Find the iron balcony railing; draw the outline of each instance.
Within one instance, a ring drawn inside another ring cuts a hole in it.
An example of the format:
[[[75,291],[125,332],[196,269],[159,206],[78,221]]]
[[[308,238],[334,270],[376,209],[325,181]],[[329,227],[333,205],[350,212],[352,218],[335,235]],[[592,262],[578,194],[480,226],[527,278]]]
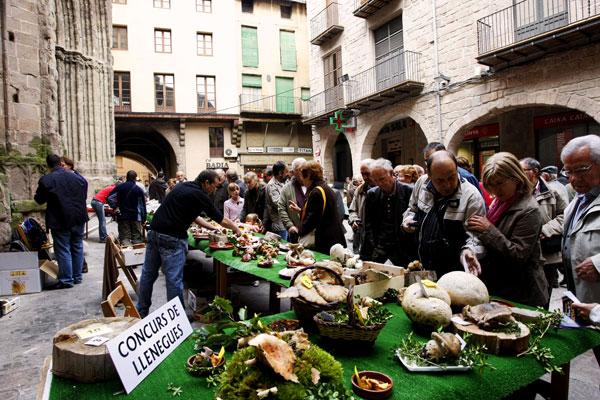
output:
[[[311,36],[311,40],[313,40],[333,26],[339,25],[338,4],[336,3],[331,3],[314,17],[310,21]]]
[[[305,115],[308,110],[307,101],[295,97],[279,95],[263,97],[263,96],[247,94],[240,94],[240,112],[261,113],[290,114]]]
[[[348,85],[347,102],[348,104],[399,85],[404,82],[409,81],[420,82],[421,79],[419,66],[421,53],[404,50],[395,50],[381,57],[376,61],[376,65],[352,77]]]
[[[308,101],[308,114],[306,115],[306,119],[312,119],[327,114],[344,107],[343,84],[338,85],[327,89],[311,97]]]
[[[598,16],[600,12],[600,0],[525,0],[480,19],[477,21],[478,49],[480,55],[513,45],[537,35],[552,31]]]

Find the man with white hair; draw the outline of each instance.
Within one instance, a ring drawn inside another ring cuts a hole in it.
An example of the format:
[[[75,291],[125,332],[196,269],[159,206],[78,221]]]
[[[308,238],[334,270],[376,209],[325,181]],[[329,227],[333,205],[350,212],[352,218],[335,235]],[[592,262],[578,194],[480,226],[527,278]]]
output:
[[[354,196],[349,207],[349,218],[348,222],[353,231],[353,250],[355,254],[360,254],[360,250],[364,240],[364,225],[365,203],[368,191],[372,186],[370,166],[374,160],[369,158],[361,161],[360,168],[360,173],[364,182],[355,189]]]
[[[300,213],[291,211],[290,206],[290,202],[294,202],[298,207],[303,208],[306,200],[306,196],[307,188],[302,185],[301,174],[301,168],[307,161],[303,158],[296,158],[291,162],[292,173],[292,177],[283,187],[278,203],[278,212],[280,219],[288,233],[288,240],[291,242],[296,242],[298,238],[298,231],[301,224],[300,217]]]
[[[584,303],[600,303],[600,153],[600,137],[594,134],[575,138],[568,142],[561,152],[561,160],[564,164],[563,173],[568,177],[570,182],[577,193],[576,197],[569,205],[565,211],[562,255],[565,267],[568,288]]]
[[[410,236],[402,230],[403,212],[407,209],[412,190],[409,186],[397,181],[393,175],[393,167],[389,160],[381,158],[374,161],[370,166],[370,175],[373,185],[377,186],[370,189],[367,193],[364,218],[363,222],[365,226],[365,238],[360,252],[362,260],[371,260],[377,262],[384,262],[389,259],[394,265],[403,266],[407,265],[414,258],[414,248]]]

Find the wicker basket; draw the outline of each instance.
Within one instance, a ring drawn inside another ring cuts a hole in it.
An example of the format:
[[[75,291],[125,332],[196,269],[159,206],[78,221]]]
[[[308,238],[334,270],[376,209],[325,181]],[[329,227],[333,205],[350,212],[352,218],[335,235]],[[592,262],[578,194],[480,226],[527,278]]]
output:
[[[386,323],[377,324],[366,326],[362,326],[355,323],[355,316],[353,296],[353,286],[349,291],[346,303],[346,306],[349,317],[349,323],[347,324],[325,321],[315,314],[313,320],[318,329],[321,336],[331,340],[338,344],[342,344],[354,342],[359,342],[367,344],[373,344],[377,338],[381,330],[385,327]]]
[[[317,313],[337,308],[339,306],[339,302],[331,303],[324,305],[315,304],[307,301],[299,297],[291,299],[291,305],[297,317],[301,322],[302,325],[305,330],[316,330],[316,327],[313,318]],[[301,269],[296,273],[295,273],[290,282],[290,287],[294,286],[295,279],[305,270],[313,269],[317,269],[317,268],[326,270],[334,275],[339,285],[344,285],[341,276],[336,272],[326,267],[310,266]]]

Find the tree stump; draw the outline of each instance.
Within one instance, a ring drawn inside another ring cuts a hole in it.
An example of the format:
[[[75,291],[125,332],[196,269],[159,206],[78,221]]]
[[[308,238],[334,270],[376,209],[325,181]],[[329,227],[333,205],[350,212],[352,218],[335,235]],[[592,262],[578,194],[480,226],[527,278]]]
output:
[[[131,326],[140,321],[139,319],[130,317],[118,317],[114,318],[104,318],[84,320],[62,329],[54,336],[53,341],[52,371],[55,375],[81,382],[97,382],[109,380],[117,377],[117,373],[105,343],[97,347],[84,344],[95,336],[101,336],[111,339],[117,336]]]
[[[468,325],[462,325],[453,321],[453,325],[456,332],[462,335],[465,333],[471,334],[471,338],[477,343],[485,345],[489,353],[500,355],[516,355],[528,349],[530,332],[529,328],[518,320],[517,322],[522,332],[518,335],[513,333],[511,334],[496,332],[485,331],[474,324]],[[457,315],[462,318],[462,315],[458,314]]]

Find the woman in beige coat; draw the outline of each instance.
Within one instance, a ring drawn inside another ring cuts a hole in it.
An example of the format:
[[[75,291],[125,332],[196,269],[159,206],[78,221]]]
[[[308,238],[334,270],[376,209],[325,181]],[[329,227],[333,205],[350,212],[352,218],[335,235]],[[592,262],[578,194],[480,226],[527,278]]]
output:
[[[540,237],[543,222],[537,201],[531,194],[533,188],[515,156],[506,152],[499,152],[486,161],[482,175],[484,188],[496,197],[486,217],[472,216],[468,221],[468,229],[476,232],[487,250],[487,255],[482,261],[482,278],[488,287],[490,294],[499,296],[503,298],[532,306],[548,306],[549,298],[546,279],[543,270],[543,260],[541,256]]]

